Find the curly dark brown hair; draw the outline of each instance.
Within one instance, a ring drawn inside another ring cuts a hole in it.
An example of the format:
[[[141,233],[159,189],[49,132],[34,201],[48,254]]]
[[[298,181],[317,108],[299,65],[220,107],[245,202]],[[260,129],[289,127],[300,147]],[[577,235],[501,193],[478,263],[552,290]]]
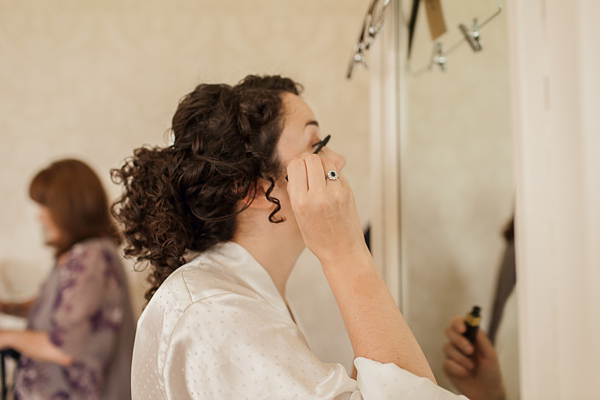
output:
[[[283,93],[300,94],[302,87],[290,79],[277,76],[256,76],[250,75],[234,86],[222,84],[201,84],[182,99],[172,121],[173,145],[166,147],[142,147],[135,150],[133,156],[127,159],[121,168],[111,170],[113,182],[124,185],[122,196],[111,207],[112,213],[123,226],[123,234],[126,240],[125,255],[151,264],[152,270],[148,278],[151,285],[145,296],[149,300],[164,280],[175,270],[185,263],[184,256],[187,251],[203,252],[217,243],[232,240],[236,227],[236,215],[248,207],[249,202],[240,210],[239,203],[247,198],[254,198],[258,180],[263,179],[271,183],[265,197],[276,206],[268,219],[274,223],[283,222],[276,215],[280,208],[279,199],[270,196],[282,168],[275,149],[283,127],[284,112],[282,98]]]

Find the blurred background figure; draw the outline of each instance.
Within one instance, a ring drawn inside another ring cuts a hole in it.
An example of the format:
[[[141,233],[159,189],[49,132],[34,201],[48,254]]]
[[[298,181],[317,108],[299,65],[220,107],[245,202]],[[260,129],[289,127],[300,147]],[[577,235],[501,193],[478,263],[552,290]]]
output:
[[[463,335],[467,328],[463,317],[455,317],[445,331],[448,341],[444,347],[445,358],[444,371],[458,390],[472,400],[519,400],[519,392],[518,332],[516,302],[516,264],[514,234],[514,215],[503,232],[506,243],[504,255],[499,269],[491,316],[487,334],[479,328],[474,344],[470,343]]]
[[[107,196],[98,177],[89,166],[79,160],[65,159],[53,163],[34,177],[29,188],[29,194],[39,207],[39,218],[44,232],[45,244],[54,248],[55,265],[36,299],[18,304],[0,303],[0,312],[27,317],[27,329],[23,331],[0,331],[0,349],[12,348],[21,353],[15,379],[15,399],[130,399],[130,365],[135,330],[126,277],[117,250],[120,239],[109,213]]]

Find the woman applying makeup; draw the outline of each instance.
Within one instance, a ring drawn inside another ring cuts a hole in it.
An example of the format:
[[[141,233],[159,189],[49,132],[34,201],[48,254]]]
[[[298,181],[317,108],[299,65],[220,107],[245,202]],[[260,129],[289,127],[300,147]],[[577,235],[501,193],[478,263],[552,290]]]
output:
[[[455,399],[454,395],[438,387],[423,354],[376,269],[364,240],[352,191],[342,172],[345,159],[323,144],[319,125],[310,107],[299,97],[300,86],[288,78],[248,76],[236,86],[201,84],[182,100],[173,118],[174,145],[164,148],[139,148],[120,170],[113,170],[113,179],[125,185],[123,195],[114,207],[115,215],[125,225],[126,254],[151,263],[149,302],[138,323],[132,371],[133,399],[227,399],[286,398],[361,399],[397,398],[426,399]],[[306,246],[317,256],[338,303],[354,349],[357,379],[351,378],[340,364],[324,364],[312,353],[288,309],[285,299],[286,282],[299,256]]]

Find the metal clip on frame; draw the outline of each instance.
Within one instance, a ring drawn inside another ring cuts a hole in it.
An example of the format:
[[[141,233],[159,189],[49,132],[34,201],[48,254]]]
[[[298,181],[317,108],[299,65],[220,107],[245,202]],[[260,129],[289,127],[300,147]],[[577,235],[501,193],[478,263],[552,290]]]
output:
[[[502,12],[502,7],[500,0],[496,0],[498,10],[480,25],[477,23],[477,19],[474,19],[469,30],[464,24],[460,24],[459,28],[463,35],[462,39],[453,45],[444,53],[442,50],[442,44],[439,42],[435,42],[434,45],[433,55],[429,65],[413,73],[413,75],[418,76],[427,71],[431,70],[435,64],[439,65],[442,71],[446,70],[445,65],[446,67],[447,56],[453,52],[465,42],[469,44],[471,48],[474,52],[478,52],[483,49],[482,44],[480,30],[488,23]]]
[[[444,55],[441,43],[437,43],[434,49],[434,51],[431,64],[430,63],[429,69],[430,69],[435,65],[439,65],[440,69],[445,72],[445,68],[446,58]]]
[[[376,37],[385,26],[385,13],[390,0],[372,0],[366,15],[365,16],[357,44],[355,45],[352,57],[349,64],[346,76],[350,79],[356,64],[361,64],[367,67],[366,54]]]
[[[480,27],[478,25],[476,17],[472,22],[472,26],[470,30],[463,24],[459,24],[459,28],[463,34],[467,42],[471,47],[474,52],[482,51],[482,45],[479,31]]]

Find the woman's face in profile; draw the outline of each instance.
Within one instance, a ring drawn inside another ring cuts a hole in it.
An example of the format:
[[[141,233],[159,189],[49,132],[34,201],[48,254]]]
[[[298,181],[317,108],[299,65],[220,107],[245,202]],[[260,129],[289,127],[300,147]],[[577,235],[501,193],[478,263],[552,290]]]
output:
[[[315,149],[315,145],[319,143],[325,135],[322,135],[317,121],[312,110],[305,101],[298,96],[290,93],[283,94],[283,104],[285,112],[284,117],[284,126],[277,147],[279,158],[284,169],[294,157],[299,157],[305,153],[313,153]],[[345,164],[345,158],[328,147],[323,147],[319,153],[321,157],[329,159],[333,161],[338,171],[342,170]]]
[[[285,179],[287,166],[293,158],[301,156],[305,153],[314,153],[317,144],[321,142],[326,135],[321,132],[318,123],[312,110],[304,100],[295,94],[285,93],[283,97],[284,116],[283,120],[284,126],[277,145],[277,151],[283,170],[279,177],[273,196],[280,199],[282,208],[279,215],[295,224],[296,220],[291,209],[289,195],[286,188],[288,183]],[[317,153],[323,158],[327,158],[333,161],[337,171],[341,171],[346,163],[344,157],[325,146]],[[300,236],[299,229],[296,233]]]
[[[42,226],[43,233],[44,237],[44,241],[46,245],[54,245],[58,243],[60,239],[61,234],[60,230],[52,218],[50,211],[47,207],[43,205],[39,205],[38,212],[38,218]]]

